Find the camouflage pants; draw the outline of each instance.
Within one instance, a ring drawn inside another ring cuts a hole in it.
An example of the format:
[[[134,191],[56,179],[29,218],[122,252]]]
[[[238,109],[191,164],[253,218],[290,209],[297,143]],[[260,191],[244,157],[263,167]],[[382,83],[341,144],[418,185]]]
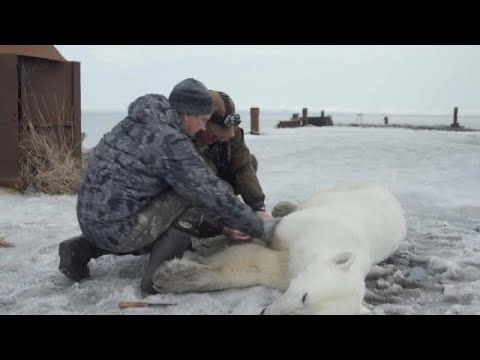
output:
[[[172,226],[180,230],[188,233],[197,238],[207,238],[220,235],[222,231],[222,227],[220,227],[205,217],[199,209],[191,206],[190,202],[174,191],[170,190],[161,194],[145,209],[135,218],[125,223],[116,224],[100,230],[100,226],[89,226],[83,230],[84,234],[89,241],[96,246],[116,254],[126,254],[130,253],[138,255],[148,253],[153,243],[157,240]],[[256,159],[252,154],[252,164],[256,172],[259,164]],[[113,236],[106,236],[104,233],[117,234]],[[232,186],[230,191],[234,192]]]
[[[172,226],[193,236],[198,237],[207,237],[216,236],[221,233],[221,229],[218,229],[209,222],[198,208],[192,207],[188,200],[171,190],[161,194],[144,210],[138,215],[136,223],[132,230],[122,241],[117,244],[101,244],[101,247],[114,253],[119,254],[131,253],[136,255],[148,253],[153,243],[157,240]]]

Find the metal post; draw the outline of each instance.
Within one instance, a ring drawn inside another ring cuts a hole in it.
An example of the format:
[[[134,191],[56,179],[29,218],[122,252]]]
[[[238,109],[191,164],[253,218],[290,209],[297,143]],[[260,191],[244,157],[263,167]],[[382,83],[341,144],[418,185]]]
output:
[[[308,118],[307,120],[308,114],[308,110],[307,108],[303,108],[302,111],[302,117],[301,126],[305,126],[308,122]]]
[[[252,108],[250,109],[251,123],[251,131],[250,133],[254,135],[258,135],[260,134],[259,129],[259,108]]]
[[[457,127],[459,127],[458,118],[458,107],[455,107],[454,109],[454,113],[453,124],[452,122],[451,127],[459,128]]]

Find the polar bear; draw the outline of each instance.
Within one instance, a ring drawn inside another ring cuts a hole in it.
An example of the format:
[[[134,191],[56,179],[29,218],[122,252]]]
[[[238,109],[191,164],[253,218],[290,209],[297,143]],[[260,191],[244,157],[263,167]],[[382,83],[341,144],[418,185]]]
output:
[[[210,291],[261,285],[278,289],[284,293],[274,303],[262,310],[261,314],[364,314],[370,312],[363,305],[365,290],[365,279],[371,267],[386,259],[396,251],[406,235],[406,222],[401,205],[385,187],[374,184],[340,186],[319,192],[300,204],[279,202],[271,213],[275,216],[282,216],[275,230],[272,242],[267,245],[257,241],[230,246],[207,257],[198,256],[193,259],[175,259],[163,264],[154,275],[154,286],[158,291],[177,293]]]

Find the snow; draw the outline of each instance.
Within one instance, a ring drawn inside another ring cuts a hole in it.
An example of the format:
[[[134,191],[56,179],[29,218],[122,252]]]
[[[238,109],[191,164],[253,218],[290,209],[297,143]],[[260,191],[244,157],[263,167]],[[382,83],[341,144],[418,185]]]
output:
[[[405,210],[408,227],[407,238],[396,254],[383,263],[373,267],[366,281],[368,290],[365,299],[373,314],[480,314],[480,192],[477,187],[480,176],[480,132],[419,131],[396,128],[341,127],[281,129],[263,128],[261,136],[246,135],[247,144],[259,161],[259,178],[267,197],[267,206],[270,210],[276,202],[283,200],[302,200],[315,191],[342,183],[375,182],[386,186],[397,196]],[[261,287],[196,294],[163,294],[144,297],[139,290],[140,276],[148,256],[105,256],[90,262],[92,278],[75,284],[58,271],[58,243],[80,233],[75,212],[76,196],[22,195],[6,189],[0,189],[0,237],[14,244],[14,248],[0,248],[0,314],[257,314],[280,295],[279,291]],[[119,310],[118,302],[133,300],[156,302],[174,302],[176,306]]]

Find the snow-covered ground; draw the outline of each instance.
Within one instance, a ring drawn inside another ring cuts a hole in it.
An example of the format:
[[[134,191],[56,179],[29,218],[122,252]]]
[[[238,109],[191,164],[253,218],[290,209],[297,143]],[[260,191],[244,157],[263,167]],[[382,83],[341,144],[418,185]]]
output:
[[[372,269],[367,280],[368,292],[366,298],[374,314],[480,314],[480,179],[480,132],[417,131],[408,129],[335,127],[293,129],[269,129],[261,136],[247,135],[247,144],[260,161],[259,177],[266,194],[269,209],[279,200],[302,200],[317,190],[343,183],[374,182],[387,186],[399,199],[405,210],[408,226],[407,239],[393,257]],[[76,196],[22,195],[3,189],[0,193],[0,236],[13,243],[15,248],[0,248],[0,314],[257,314],[280,295],[279,291],[258,287],[209,293],[177,295],[166,294],[143,297],[139,289],[139,283],[146,256],[104,256],[90,263],[92,278],[77,284],[69,280],[58,271],[57,247],[60,241],[79,233],[75,212]],[[150,308],[119,310],[118,302],[139,299],[152,302],[173,302],[178,305],[167,308]]]

